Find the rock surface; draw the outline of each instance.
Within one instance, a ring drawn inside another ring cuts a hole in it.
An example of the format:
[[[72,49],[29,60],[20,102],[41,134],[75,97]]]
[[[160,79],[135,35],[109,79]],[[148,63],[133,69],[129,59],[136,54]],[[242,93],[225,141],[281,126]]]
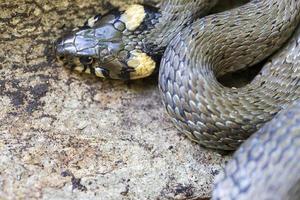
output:
[[[219,153],[205,149],[193,143],[179,133],[167,117],[159,97],[156,78],[150,78],[126,84],[116,81],[103,80],[86,75],[77,74],[64,69],[55,62],[51,49],[52,41],[65,31],[83,23],[87,18],[114,6],[123,6],[131,1],[104,1],[94,0],[80,1],[58,0],[52,1],[32,0],[4,1],[0,5],[0,110],[0,199],[188,199],[205,199],[210,196],[212,180],[229,156],[222,157]]]

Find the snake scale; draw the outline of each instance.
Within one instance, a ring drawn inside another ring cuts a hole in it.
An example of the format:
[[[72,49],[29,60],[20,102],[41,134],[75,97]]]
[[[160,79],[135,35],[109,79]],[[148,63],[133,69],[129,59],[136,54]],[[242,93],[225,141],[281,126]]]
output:
[[[65,65],[76,70],[102,77],[125,80],[142,78],[151,75],[155,70],[158,57],[163,54],[159,70],[159,86],[164,105],[176,127],[191,139],[208,148],[227,150],[237,150],[232,159],[226,166],[224,172],[217,176],[213,191],[213,199],[300,199],[300,103],[299,99],[300,89],[300,0],[253,0],[239,7],[215,14],[207,15],[210,9],[216,4],[217,0],[162,0],[159,10],[146,6],[134,5],[123,11],[115,10],[103,16],[98,15],[89,19],[83,26],[59,39],[55,43],[56,54]],[[217,78],[227,73],[252,66],[262,61],[266,62],[259,74],[246,86],[239,88],[224,87]],[[247,142],[242,143],[251,135]]]

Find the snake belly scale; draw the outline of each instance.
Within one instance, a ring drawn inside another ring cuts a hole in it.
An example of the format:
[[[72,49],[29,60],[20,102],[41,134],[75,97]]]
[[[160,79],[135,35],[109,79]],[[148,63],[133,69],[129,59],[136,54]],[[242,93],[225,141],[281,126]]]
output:
[[[300,0],[253,0],[240,7],[216,14],[206,15],[215,4],[217,0],[162,0],[159,10],[136,4],[124,11],[114,11],[103,16],[98,15],[88,20],[84,26],[62,38],[58,39],[55,44],[56,55],[68,66],[78,71],[89,73],[102,77],[127,80],[146,77],[155,71],[155,62],[161,53],[163,53],[159,70],[159,86],[164,105],[176,127],[194,141],[209,148],[227,150],[235,150],[252,134],[258,130],[235,154],[233,159],[226,167],[224,172],[217,179],[212,199],[299,199],[300,177],[287,173],[300,174],[299,154],[300,148],[299,140],[300,134],[300,103],[299,99],[300,91]],[[242,88],[228,88],[219,83],[217,78],[227,73],[252,66],[267,59],[266,64],[252,82]]]

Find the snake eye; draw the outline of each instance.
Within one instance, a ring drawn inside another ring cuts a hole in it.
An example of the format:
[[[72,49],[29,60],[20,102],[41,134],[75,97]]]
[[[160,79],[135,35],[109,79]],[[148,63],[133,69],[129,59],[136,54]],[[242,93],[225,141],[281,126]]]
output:
[[[82,57],[79,59],[80,61],[83,65],[87,65],[92,64],[93,60],[93,58],[91,57]]]

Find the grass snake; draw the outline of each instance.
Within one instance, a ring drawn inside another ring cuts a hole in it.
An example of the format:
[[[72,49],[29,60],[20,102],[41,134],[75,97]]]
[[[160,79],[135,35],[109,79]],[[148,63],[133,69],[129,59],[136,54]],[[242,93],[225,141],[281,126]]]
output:
[[[159,70],[159,86],[164,105],[176,127],[191,139],[208,148],[227,150],[237,150],[223,172],[217,176],[212,199],[300,199],[300,104],[298,100],[300,91],[300,0],[253,0],[239,7],[219,13],[207,15],[210,9],[216,4],[217,0],[163,0],[158,9],[140,5],[133,5],[124,10],[114,10],[102,16],[98,15],[91,18],[81,27],[57,40],[55,44],[56,54],[65,65],[73,69],[101,77],[126,80],[142,78],[153,74],[157,68],[156,64],[162,55]],[[249,84],[240,88],[226,87],[219,82],[217,78],[227,73],[250,67],[262,61],[266,62],[261,71]],[[242,143],[251,135],[247,142]]]

